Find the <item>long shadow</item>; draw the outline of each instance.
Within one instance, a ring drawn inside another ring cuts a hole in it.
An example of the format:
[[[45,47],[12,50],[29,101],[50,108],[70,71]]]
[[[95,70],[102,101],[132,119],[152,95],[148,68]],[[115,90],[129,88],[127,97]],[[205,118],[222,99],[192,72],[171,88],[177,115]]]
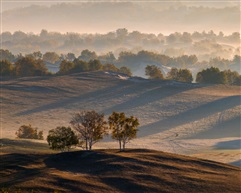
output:
[[[141,85],[146,87],[142,90],[145,92],[141,92],[127,101],[123,103],[115,105],[109,108],[102,111],[102,112],[106,114],[110,114],[113,111],[124,111],[143,106],[149,103],[151,103],[168,97],[173,96],[179,93],[189,90],[197,88],[192,85],[184,84],[181,86],[172,85],[168,85],[168,81],[152,81],[154,82],[144,83]],[[136,93],[136,90],[133,90],[132,93]]]
[[[241,167],[241,159],[233,162],[228,163],[235,166]]]
[[[241,151],[241,139],[237,139],[239,140],[234,140],[219,142],[213,147],[216,149],[240,149]]]
[[[11,84],[21,83],[22,82],[39,81],[44,80],[49,80],[57,76],[40,76],[24,77],[1,77],[0,75],[0,81],[15,81],[12,83]]]
[[[90,102],[94,100],[99,100],[102,98],[107,99],[111,96],[115,95],[116,92],[117,94],[119,90],[124,89],[127,84],[126,83],[122,83],[122,84],[112,86],[107,88],[101,89],[91,92],[85,93],[87,94],[82,94],[77,96],[71,97],[66,98],[52,103],[45,105],[29,110],[25,111],[15,114],[15,116],[20,116],[27,115],[40,112],[45,111],[51,110],[59,108],[63,108],[71,104],[83,102],[86,103]]]
[[[0,164],[1,168],[0,175],[0,187],[10,187],[15,184],[16,184],[29,180],[33,179],[33,177],[35,177],[39,176],[42,170],[41,168],[35,169],[37,168],[30,168],[26,169],[25,166],[27,166],[31,164],[35,164],[40,162],[40,160],[45,156],[36,154],[34,155],[30,155],[15,153],[11,154],[0,155]],[[8,174],[5,174],[4,171],[12,171]],[[14,171],[16,172],[11,172]]]
[[[217,101],[210,102],[198,107],[168,118],[164,120],[159,121],[143,126],[139,128],[140,132],[138,134],[139,137],[143,137],[149,135],[155,134],[178,126],[204,118],[205,118],[213,114],[224,111],[224,110],[232,108],[240,105],[241,95],[236,95],[238,96],[231,96],[216,100]]]
[[[206,130],[203,132],[191,136],[191,138],[200,139],[215,139],[227,137],[241,137],[241,132],[240,128],[241,124],[241,117],[240,115],[238,116],[226,121],[220,121],[210,129]],[[188,136],[187,139],[189,138]]]
[[[56,87],[46,86],[48,87],[44,86],[35,86],[27,85],[16,84],[12,85],[2,85],[2,89],[17,91],[20,91],[32,93],[54,93],[58,92],[67,93],[73,94],[75,92],[71,92],[67,90],[58,88]]]

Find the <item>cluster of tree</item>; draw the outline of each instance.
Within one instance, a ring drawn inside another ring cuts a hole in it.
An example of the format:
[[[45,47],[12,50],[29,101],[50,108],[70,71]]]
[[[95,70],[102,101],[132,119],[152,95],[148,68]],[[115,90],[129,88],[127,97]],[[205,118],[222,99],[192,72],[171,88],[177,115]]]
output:
[[[40,59],[37,60],[29,57],[22,57],[13,64],[10,62],[6,60],[0,60],[0,68],[1,76],[37,76],[48,75],[49,73],[44,62]]]
[[[49,75],[51,74],[46,67],[45,62],[41,59],[37,59],[30,56],[26,56],[20,58],[13,64],[7,60],[0,60],[0,68],[1,76],[36,76]],[[78,59],[74,59],[74,62],[70,61],[64,60],[60,63],[59,69],[60,70],[56,73],[61,75],[65,74],[82,72],[93,71],[109,71],[121,73],[131,76],[132,74],[131,70],[127,67],[123,66],[119,68],[118,68],[113,64],[102,64],[99,60],[95,59],[88,62]]]
[[[165,80],[163,79],[171,80],[175,80],[181,82],[186,82],[191,83],[193,80],[192,74],[190,70],[186,69],[181,69],[173,68],[167,73],[167,77],[165,78],[160,68],[154,65],[147,65],[145,69],[145,72],[148,77],[149,75],[149,79],[158,79]]]
[[[132,74],[131,70],[127,67],[123,66],[119,68],[118,68],[113,64],[108,63],[106,64],[102,64],[99,59],[90,60],[87,62],[83,60],[78,59],[74,59],[73,63],[72,61],[63,60],[60,64],[59,70],[57,74],[62,74],[60,75],[66,74],[82,72],[93,71],[100,71],[100,70],[104,71],[108,71],[121,73],[125,74],[129,76],[132,76]]]
[[[158,51],[163,50],[163,54],[167,54],[173,56],[181,55],[184,53],[193,54],[193,51],[196,51],[196,54],[205,54],[211,57],[221,56],[224,55],[216,51],[220,51],[229,57],[233,55],[233,52],[237,52],[237,48],[233,47],[232,50],[228,50],[221,45],[224,43],[237,45],[240,40],[240,36],[239,32],[235,32],[230,35],[225,36],[223,32],[216,34],[212,31],[206,32],[195,32],[191,33],[185,32],[181,33],[177,32],[166,35],[159,33],[159,35],[142,33],[138,31],[129,32],[127,29],[123,28],[115,31],[104,34],[87,34],[69,33],[63,34],[56,32],[49,32],[46,30],[42,30],[40,34],[25,33],[20,31],[17,31],[13,33],[9,32],[4,32],[0,35],[3,41],[2,44],[3,48],[12,50],[15,53],[24,52],[29,53],[33,50],[37,52],[39,50],[44,53],[47,50],[55,50],[64,53],[69,50],[76,54],[85,49],[91,49],[100,52],[107,52],[113,49],[115,54],[118,54],[122,51],[131,50],[136,51],[145,49]],[[175,49],[180,51],[175,51]]]
[[[220,71],[218,68],[213,67],[205,69],[200,72],[199,71],[196,78],[196,82],[201,83],[219,84],[224,84],[237,85],[241,85],[241,76],[235,71],[228,70]]]
[[[121,113],[114,112],[109,116],[108,121],[105,121],[104,114],[100,114],[94,111],[84,111],[74,115],[70,123],[73,129],[73,130],[69,127],[58,127],[49,131],[49,135],[47,136],[47,140],[50,147],[52,149],[64,151],[65,149],[69,150],[71,146],[78,145],[83,145],[86,150],[91,150],[94,144],[100,140],[106,135],[108,135],[108,131],[111,131],[112,138],[118,141],[120,150],[124,150],[128,142],[136,137],[137,133],[137,128],[139,125],[138,119],[132,116],[128,117],[123,112]]]
[[[215,67],[211,67],[206,69],[205,69],[197,73],[196,80],[197,83],[218,84],[239,85],[241,85],[241,76],[238,72],[229,70],[219,71],[221,70]],[[158,67],[154,65],[147,65],[145,69],[146,75],[149,76],[149,79],[174,80],[181,82],[185,82],[190,83],[193,81],[193,77],[191,71],[187,69],[182,69],[172,68],[167,74],[166,79],[164,76],[161,69]]]
[[[41,140],[45,139],[43,137],[43,131],[39,131],[38,133],[38,128],[34,128],[30,125],[23,125],[16,131],[15,135],[16,134],[18,138],[31,139],[36,139]]]

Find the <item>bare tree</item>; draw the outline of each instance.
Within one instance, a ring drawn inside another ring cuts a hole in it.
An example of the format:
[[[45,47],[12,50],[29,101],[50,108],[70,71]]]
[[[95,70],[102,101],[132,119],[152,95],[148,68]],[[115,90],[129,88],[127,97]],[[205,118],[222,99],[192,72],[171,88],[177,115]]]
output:
[[[84,141],[85,141],[85,146],[86,150],[91,150],[93,145],[97,142],[102,139],[105,134],[107,134],[107,123],[104,119],[104,114],[98,114],[97,112],[93,111],[84,111],[74,115],[70,123],[75,130],[79,133],[79,138]]]

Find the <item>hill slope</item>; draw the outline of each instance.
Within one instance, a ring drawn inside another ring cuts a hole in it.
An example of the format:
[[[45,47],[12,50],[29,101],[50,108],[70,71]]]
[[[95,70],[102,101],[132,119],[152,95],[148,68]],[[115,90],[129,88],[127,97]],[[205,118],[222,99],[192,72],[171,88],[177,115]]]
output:
[[[215,160],[227,163],[236,162],[240,160],[240,120],[241,114],[240,107],[241,91],[239,86],[213,85],[189,84],[181,83],[170,81],[154,81],[137,78],[131,78],[100,72],[95,72],[91,73],[84,73],[62,76],[40,77],[34,77],[10,79],[1,79],[1,107],[2,111],[1,118],[1,137],[11,138],[15,136],[15,131],[23,124],[31,124],[43,131],[46,137],[48,130],[63,125],[68,126],[71,118],[73,114],[81,110],[95,110],[99,112],[103,112],[107,116],[114,111],[122,111],[129,115],[133,115],[139,118],[141,124],[139,128],[138,138],[131,143],[128,147],[137,148],[145,148],[190,155],[195,154],[198,156],[207,158],[206,153],[210,154]],[[95,148],[110,148],[117,144],[106,138],[105,142],[97,143]],[[219,146],[220,143],[227,144],[224,148]],[[236,146],[230,145],[232,141],[236,141]]]
[[[231,193],[241,192],[240,177],[241,168],[215,162],[188,157],[156,151],[137,149],[135,150],[126,150],[126,152],[119,152],[116,150],[98,150],[93,152],[83,151],[70,152],[57,154],[35,154],[31,153],[25,154],[16,153],[10,154],[5,154],[1,156],[0,164],[1,168],[0,173],[0,187],[12,192],[19,189],[23,192],[51,192],[55,191],[64,192],[160,192],[216,192]]]

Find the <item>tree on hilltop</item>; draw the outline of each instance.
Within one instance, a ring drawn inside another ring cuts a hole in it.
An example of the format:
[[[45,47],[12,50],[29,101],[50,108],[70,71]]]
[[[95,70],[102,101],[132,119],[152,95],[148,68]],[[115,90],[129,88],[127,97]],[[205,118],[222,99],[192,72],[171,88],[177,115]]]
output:
[[[122,112],[122,113],[113,112],[109,117],[108,119],[109,125],[110,130],[112,130],[112,138],[118,140],[119,144],[120,151],[123,150],[125,150],[126,144],[136,137],[137,131],[138,131],[137,127],[139,126],[139,122],[138,119],[132,116],[130,117],[126,117],[125,113]]]
[[[163,81],[164,77],[161,70],[157,66],[153,65],[147,65],[145,69],[145,73],[148,77],[149,76],[150,79],[162,79]]]
[[[42,60],[36,60],[30,57],[21,57],[15,64],[15,72],[17,76],[35,76],[46,75],[48,72],[46,67]]]
[[[173,68],[170,70],[171,71],[167,73],[167,79],[175,80],[178,81],[183,82],[187,82],[191,83],[193,80],[192,74],[190,70],[186,69],[181,69]]]
[[[79,141],[77,135],[72,131],[70,127],[58,127],[49,131],[49,135],[47,137],[47,141],[51,149],[55,150],[59,150],[63,151],[67,150],[69,151],[71,147],[71,146],[76,145],[80,142]]]
[[[104,119],[104,114],[100,114],[95,111],[82,111],[84,112],[77,113],[74,115],[70,123],[72,126],[78,133],[81,140],[85,141],[85,149],[87,150],[91,150],[93,145],[100,140],[103,139],[104,135],[107,134],[107,123]]]
[[[1,72],[0,76],[9,76],[14,74],[14,67],[11,62],[10,62],[7,60],[0,60],[0,74]]]

